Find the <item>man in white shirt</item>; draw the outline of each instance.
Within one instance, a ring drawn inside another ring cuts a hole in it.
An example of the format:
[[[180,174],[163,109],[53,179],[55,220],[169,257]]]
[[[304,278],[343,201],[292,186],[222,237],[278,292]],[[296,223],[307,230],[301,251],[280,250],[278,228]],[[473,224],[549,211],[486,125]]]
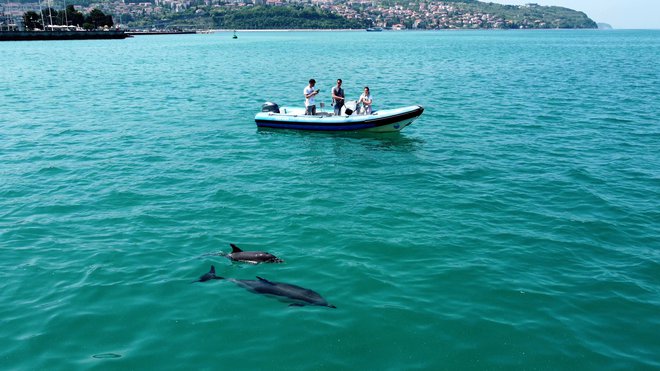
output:
[[[304,89],[305,103],[305,115],[315,115],[316,113],[315,96],[319,93],[319,89],[314,89],[315,83],[315,79],[309,79],[309,85]]]

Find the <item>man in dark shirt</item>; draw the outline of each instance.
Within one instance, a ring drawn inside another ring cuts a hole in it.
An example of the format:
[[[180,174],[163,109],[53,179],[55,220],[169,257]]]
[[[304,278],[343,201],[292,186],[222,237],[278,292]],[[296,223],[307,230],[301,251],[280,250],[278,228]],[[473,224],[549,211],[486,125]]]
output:
[[[341,113],[342,106],[343,108],[345,95],[342,87],[342,80],[338,78],[336,86],[332,88],[332,95],[334,111],[335,115],[340,115]]]

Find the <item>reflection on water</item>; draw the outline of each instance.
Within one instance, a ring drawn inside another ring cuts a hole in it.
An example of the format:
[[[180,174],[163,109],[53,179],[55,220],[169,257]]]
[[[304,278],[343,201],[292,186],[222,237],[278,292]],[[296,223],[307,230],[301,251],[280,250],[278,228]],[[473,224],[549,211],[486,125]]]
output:
[[[304,142],[315,142],[319,139],[327,139],[335,143],[343,141],[347,142],[360,144],[371,150],[400,151],[414,151],[419,149],[424,143],[423,139],[409,136],[404,133],[398,132],[383,133],[363,132],[327,132],[288,130],[269,128],[257,128],[257,133],[261,135],[285,137],[291,137]]]

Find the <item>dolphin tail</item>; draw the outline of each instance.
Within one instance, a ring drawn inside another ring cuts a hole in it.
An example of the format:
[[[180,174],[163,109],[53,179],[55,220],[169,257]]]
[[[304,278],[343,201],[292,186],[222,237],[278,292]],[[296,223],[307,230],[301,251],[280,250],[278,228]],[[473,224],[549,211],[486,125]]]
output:
[[[212,279],[224,279],[224,277],[216,275],[215,267],[212,264],[209,273],[212,277]]]
[[[224,277],[218,276],[216,276],[215,266],[211,265],[210,271],[207,273],[203,275],[197,280],[192,282],[192,283],[197,282],[205,282],[209,280],[217,279],[219,280],[224,279]]]
[[[230,245],[232,248],[232,253],[241,252],[243,251],[234,244],[232,243],[230,243]]]

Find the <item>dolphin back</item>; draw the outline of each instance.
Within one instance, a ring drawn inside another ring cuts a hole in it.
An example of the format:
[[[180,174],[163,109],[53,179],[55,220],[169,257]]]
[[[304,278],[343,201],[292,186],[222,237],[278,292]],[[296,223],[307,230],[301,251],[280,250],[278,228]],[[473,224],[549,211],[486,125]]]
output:
[[[257,280],[236,280],[235,282],[239,285],[255,293],[267,295],[271,295],[280,297],[292,302],[296,306],[312,305],[323,306],[327,306],[333,308],[337,308],[331,305],[318,293],[310,289],[291,284],[271,281],[257,276]]]
[[[246,262],[254,264],[265,263],[282,263],[283,260],[267,252],[263,251],[244,251],[239,248],[234,244],[229,244],[232,248],[232,252],[226,255],[230,259],[234,261]]]

